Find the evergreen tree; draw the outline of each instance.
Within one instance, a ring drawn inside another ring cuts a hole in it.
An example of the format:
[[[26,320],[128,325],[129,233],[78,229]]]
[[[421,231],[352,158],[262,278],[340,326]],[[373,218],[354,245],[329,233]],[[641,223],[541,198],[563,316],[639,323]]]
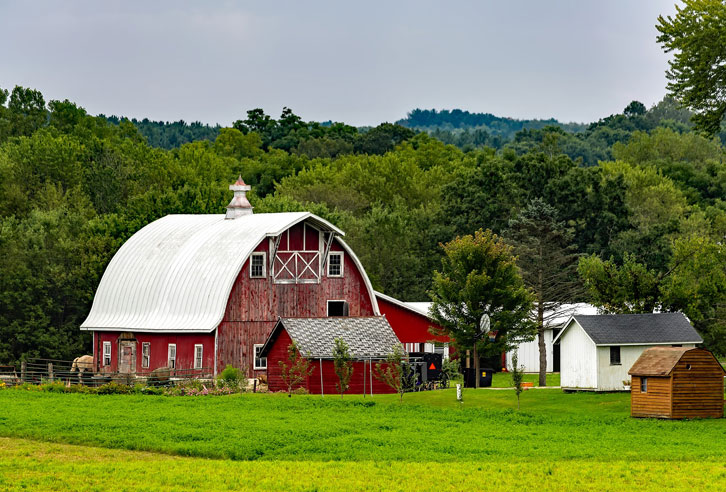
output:
[[[577,274],[578,259],[572,233],[563,222],[557,220],[557,211],[541,199],[534,199],[518,216],[509,222],[509,229],[504,235],[513,247],[525,284],[533,291],[535,308],[534,319],[537,329],[540,366],[539,373],[539,386],[546,386],[547,357],[544,332],[551,327],[551,320],[560,318],[570,310],[563,305],[577,300],[584,292],[581,280]]]

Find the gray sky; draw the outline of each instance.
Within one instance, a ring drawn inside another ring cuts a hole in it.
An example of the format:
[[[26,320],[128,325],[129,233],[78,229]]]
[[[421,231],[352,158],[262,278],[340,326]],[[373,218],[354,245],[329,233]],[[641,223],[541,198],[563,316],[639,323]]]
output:
[[[413,108],[462,109],[518,118],[556,118],[562,121],[589,122],[622,110],[632,99],[651,105],[664,97],[667,58],[655,40],[657,15],[675,13],[674,0],[627,0],[375,1],[356,2],[326,1],[188,2],[183,1],[0,1],[0,87],[27,86],[41,90],[47,100],[68,98],[92,112],[168,121],[180,119],[228,125],[256,106],[277,117],[285,105],[306,120],[334,120],[360,126],[398,120]]]

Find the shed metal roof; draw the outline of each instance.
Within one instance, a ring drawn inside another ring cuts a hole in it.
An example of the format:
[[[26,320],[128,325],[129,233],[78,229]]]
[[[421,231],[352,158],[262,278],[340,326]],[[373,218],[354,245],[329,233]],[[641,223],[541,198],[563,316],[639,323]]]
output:
[[[596,345],[635,345],[689,343],[702,343],[703,341],[683,313],[649,313],[646,314],[577,315],[573,316],[564,329],[558,336],[555,341],[562,337],[574,320],[579,324]]]
[[[266,355],[280,331],[284,328],[290,336],[299,346],[301,353],[312,358],[332,358],[336,338],[341,338],[348,344],[351,354],[356,358],[376,358],[385,357],[393,352],[395,348],[400,342],[384,316],[376,317],[337,317],[315,318],[281,318],[262,349],[262,354]]]
[[[308,221],[314,226],[343,236],[343,232],[328,222],[308,212],[253,214],[226,220],[224,214],[204,215],[169,215],[149,224],[137,232],[122,245],[107,267],[96,292],[90,313],[81,326],[82,330],[116,330],[145,332],[211,332],[221,323],[232,287],[245,261],[257,245],[267,237],[275,237],[299,222]],[[373,303],[374,312],[378,313],[373,289],[358,259],[342,240],[337,239],[361,270]]]

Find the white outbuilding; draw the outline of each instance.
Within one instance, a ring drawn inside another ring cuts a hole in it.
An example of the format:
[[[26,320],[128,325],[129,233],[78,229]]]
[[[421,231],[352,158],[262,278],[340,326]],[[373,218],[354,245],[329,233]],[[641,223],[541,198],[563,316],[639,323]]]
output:
[[[546,356],[546,372],[560,372],[560,356],[559,347],[553,344],[554,339],[564,327],[571,317],[577,315],[592,315],[597,314],[597,307],[587,303],[560,304],[556,310],[545,310],[543,319],[544,323],[544,336]],[[513,353],[517,352],[518,366],[525,372],[535,373],[540,371],[540,358],[538,338],[534,340],[520,343],[513,349],[506,354],[506,367],[511,370]],[[531,315],[536,318],[536,311]]]
[[[683,313],[656,313],[652,314],[591,315],[576,315],[571,317],[562,330],[554,339],[554,343],[560,345],[561,366],[560,370],[562,390],[618,391],[627,389],[623,382],[630,379],[628,371],[645,349],[657,346],[692,347],[703,341]]]

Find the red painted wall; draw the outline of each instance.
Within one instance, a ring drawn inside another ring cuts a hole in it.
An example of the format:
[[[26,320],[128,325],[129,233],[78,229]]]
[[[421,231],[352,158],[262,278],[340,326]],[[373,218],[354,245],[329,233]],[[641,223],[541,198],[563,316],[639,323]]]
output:
[[[268,386],[270,391],[287,391],[287,388],[281,376],[281,369],[278,361],[287,361],[287,349],[292,340],[286,330],[281,330],[268,354]],[[370,366],[367,362],[355,361],[350,386],[346,394],[363,394],[365,383],[365,393],[369,395],[371,391]],[[336,385],[339,381],[334,369],[334,364],[332,360],[322,360],[322,371],[323,379],[322,383],[323,393],[333,395],[338,393]],[[312,373],[303,384],[297,385],[306,388],[311,394],[321,394],[321,364],[320,360],[311,360]],[[373,394],[386,394],[396,392],[392,388],[374,377],[372,387]],[[372,368],[375,375],[375,361]]]
[[[429,327],[434,326],[438,326],[427,317],[421,314],[415,313],[410,310],[401,307],[382,298],[378,297],[378,304],[381,314],[385,315],[394,332],[402,343],[427,343],[432,341],[449,342],[449,338],[445,336],[433,336],[429,331]]]
[[[328,277],[324,271],[320,283],[294,284],[275,284],[271,276],[270,240],[264,239],[254,250],[266,253],[266,278],[249,278],[249,259],[241,270],[232,289],[223,319],[218,328],[218,353],[217,372],[229,364],[238,367],[246,367],[249,375],[262,374],[266,371],[254,371],[254,345],[265,343],[279,317],[327,317],[327,300],[347,300],[350,316],[374,316],[373,302],[366,287],[363,275],[348,254],[344,254],[343,277]],[[315,229],[302,223],[294,226],[284,233],[279,246],[279,252],[324,248]],[[341,245],[335,241],[331,247],[332,251],[343,251]]]
[[[168,367],[168,344],[175,343],[177,347],[176,351],[176,369],[190,369],[194,367],[194,345],[203,344],[203,368],[214,368],[214,334],[169,334],[135,333],[136,345],[136,372],[145,373],[160,367]],[[122,332],[96,332],[94,348],[94,361],[99,372],[118,372],[119,338]],[[103,341],[111,341],[111,366],[102,367]],[[149,368],[142,368],[142,345],[145,341],[150,343],[150,361]]]

